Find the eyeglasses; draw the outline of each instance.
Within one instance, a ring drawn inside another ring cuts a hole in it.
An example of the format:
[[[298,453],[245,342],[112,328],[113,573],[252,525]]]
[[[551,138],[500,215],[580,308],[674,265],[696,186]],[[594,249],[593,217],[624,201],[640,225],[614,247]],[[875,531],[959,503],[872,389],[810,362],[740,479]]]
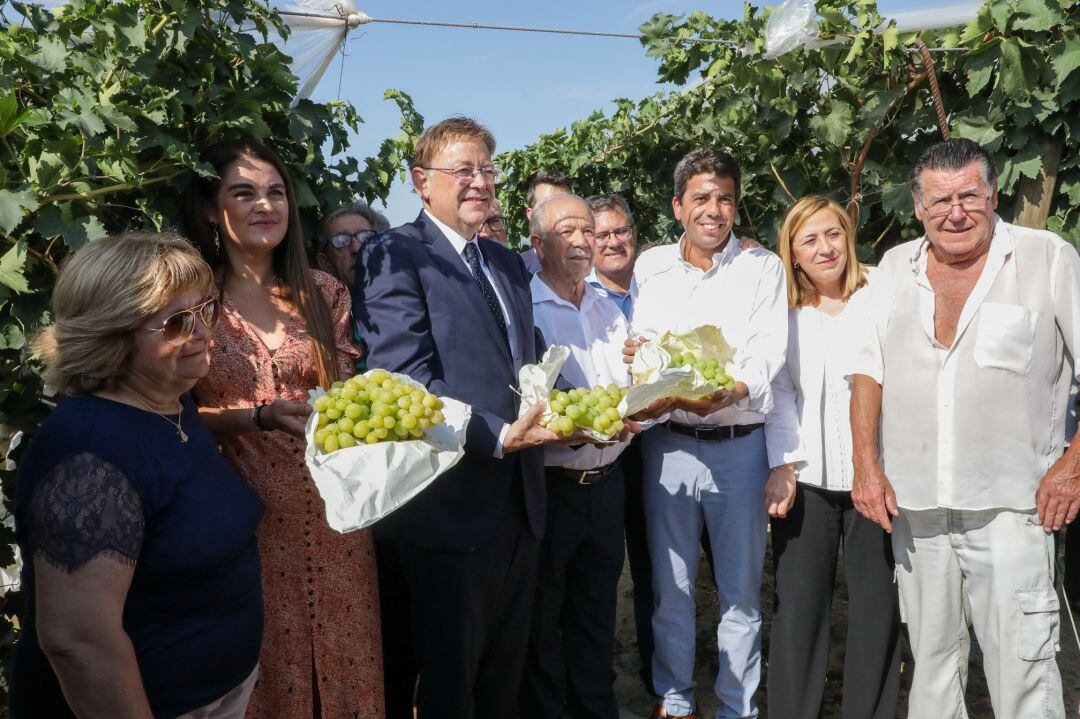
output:
[[[493,231],[503,231],[506,226],[505,218],[501,217],[494,217],[486,220],[482,225]]]
[[[335,248],[340,249],[350,246],[353,240],[362,245],[365,241],[378,233],[371,230],[364,230],[359,232],[351,234],[346,233],[334,235],[329,239],[329,243]]]
[[[620,240],[627,240],[632,236],[633,228],[632,224],[620,227],[614,228],[612,230],[601,232],[596,232],[594,236],[597,241],[605,241],[613,236]]]
[[[984,203],[990,198],[991,194],[964,193],[956,201],[946,198],[936,200],[928,204],[920,197],[919,202],[926,210],[929,217],[936,218],[950,214],[953,207],[959,204],[966,213],[984,209]]]
[[[472,167],[466,166],[457,168],[437,168],[433,167],[421,168],[430,171],[435,171],[442,172],[449,175],[462,184],[470,183],[477,174],[481,174],[486,182],[495,183],[500,179],[501,173],[494,166],[482,167]]]
[[[180,346],[187,342],[194,332],[196,315],[200,318],[207,328],[211,327],[216,315],[217,301],[212,298],[199,305],[179,312],[167,317],[159,328],[144,328],[149,332],[162,332],[165,342],[172,346]]]

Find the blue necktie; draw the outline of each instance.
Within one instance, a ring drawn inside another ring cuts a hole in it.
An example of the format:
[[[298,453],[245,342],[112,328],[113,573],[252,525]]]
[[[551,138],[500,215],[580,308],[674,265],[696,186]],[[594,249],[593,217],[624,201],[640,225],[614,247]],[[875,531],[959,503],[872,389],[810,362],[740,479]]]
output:
[[[480,261],[480,254],[476,242],[471,241],[466,243],[464,254],[466,261],[477,284],[508,348],[510,347],[507,328],[503,313],[494,289],[483,271]]]

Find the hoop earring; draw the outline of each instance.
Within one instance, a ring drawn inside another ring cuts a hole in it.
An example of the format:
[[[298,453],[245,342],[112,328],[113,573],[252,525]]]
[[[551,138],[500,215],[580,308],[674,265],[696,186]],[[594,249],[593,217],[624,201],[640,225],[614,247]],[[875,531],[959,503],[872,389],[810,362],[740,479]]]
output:
[[[215,254],[221,255],[221,241],[219,228],[217,223],[211,222],[210,225],[213,241]]]

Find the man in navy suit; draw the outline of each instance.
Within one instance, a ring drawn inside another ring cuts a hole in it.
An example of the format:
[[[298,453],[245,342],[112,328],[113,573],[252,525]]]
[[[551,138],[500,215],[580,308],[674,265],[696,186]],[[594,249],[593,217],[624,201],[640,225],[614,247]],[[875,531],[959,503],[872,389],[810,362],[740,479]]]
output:
[[[464,719],[513,716],[524,660],[546,504],[542,444],[561,440],[536,422],[540,407],[518,420],[517,371],[524,364],[536,362],[545,349],[535,333],[528,274],[518,254],[477,234],[495,191],[494,139],[489,131],[468,118],[452,118],[425,129],[412,157],[412,179],[425,207],[416,220],[365,242],[357,266],[353,311],[369,367],[407,373],[437,395],[453,397],[471,405],[473,414],[466,431],[465,455],[456,466],[384,521],[397,541],[401,565],[409,587],[413,636],[420,672],[417,705],[420,719]]]

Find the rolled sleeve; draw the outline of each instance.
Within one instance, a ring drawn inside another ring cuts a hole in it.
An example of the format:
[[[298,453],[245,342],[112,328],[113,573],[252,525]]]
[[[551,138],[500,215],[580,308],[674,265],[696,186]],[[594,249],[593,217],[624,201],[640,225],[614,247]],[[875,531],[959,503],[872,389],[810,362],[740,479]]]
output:
[[[867,293],[867,303],[866,318],[861,327],[854,330],[850,359],[843,374],[850,383],[856,375],[866,375],[881,386],[884,376],[883,342],[891,311],[892,293],[890,278],[890,267],[887,258],[873,275],[872,281],[861,291]]]
[[[1077,357],[1078,345],[1080,341],[1080,256],[1072,246],[1063,242],[1057,247],[1051,278],[1051,293],[1055,314],[1055,320],[1062,337],[1062,341],[1071,357]],[[1080,380],[1080,362],[1075,362],[1073,368],[1075,378]]]

